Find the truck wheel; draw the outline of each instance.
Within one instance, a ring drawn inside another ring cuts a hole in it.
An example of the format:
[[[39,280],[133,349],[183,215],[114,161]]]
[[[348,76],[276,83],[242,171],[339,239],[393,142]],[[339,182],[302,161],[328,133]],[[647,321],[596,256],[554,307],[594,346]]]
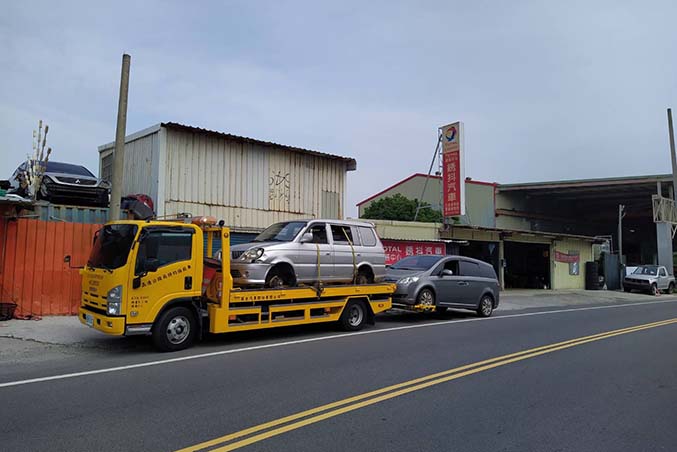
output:
[[[628,293],[631,292],[632,289],[628,287],[624,287],[624,291]]]
[[[657,284],[655,283],[653,283],[650,288],[649,291],[650,294],[654,296],[657,295],[658,291]]]
[[[477,311],[478,316],[483,317],[488,317],[492,315],[493,309],[493,300],[491,296],[485,294],[482,298],[479,304]]]
[[[168,310],[162,314],[153,329],[152,334],[153,341],[156,347],[163,352],[183,350],[191,346],[194,340],[197,330],[197,324],[193,312],[189,309],[185,307],[175,307]]]
[[[367,311],[363,301],[350,301],[344,309],[339,321],[340,328],[346,331],[356,331],[362,329],[367,318]]]
[[[672,294],[674,291],[674,283],[671,282],[668,287],[667,290],[667,294]]]

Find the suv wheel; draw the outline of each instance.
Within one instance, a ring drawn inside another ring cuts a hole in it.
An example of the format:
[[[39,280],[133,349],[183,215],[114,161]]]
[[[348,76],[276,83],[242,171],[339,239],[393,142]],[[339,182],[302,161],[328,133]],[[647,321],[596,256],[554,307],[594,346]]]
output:
[[[374,282],[374,278],[370,271],[366,268],[360,268],[355,279],[355,283],[358,285],[372,284]]]
[[[290,287],[295,285],[295,281],[293,275],[291,271],[285,268],[279,267],[275,267],[271,269],[266,278],[265,287],[270,288],[281,288],[286,286]]]

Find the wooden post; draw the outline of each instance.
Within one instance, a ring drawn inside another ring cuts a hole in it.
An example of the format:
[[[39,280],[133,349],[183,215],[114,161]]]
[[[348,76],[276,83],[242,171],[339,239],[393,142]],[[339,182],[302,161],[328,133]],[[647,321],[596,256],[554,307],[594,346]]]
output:
[[[124,167],[124,159],[126,128],[126,123],[128,100],[129,77],[131,57],[127,54],[123,54],[122,61],[120,88],[117,120],[114,155],[113,159],[111,197],[109,215],[109,221],[120,220],[120,208],[122,193],[122,187]]]

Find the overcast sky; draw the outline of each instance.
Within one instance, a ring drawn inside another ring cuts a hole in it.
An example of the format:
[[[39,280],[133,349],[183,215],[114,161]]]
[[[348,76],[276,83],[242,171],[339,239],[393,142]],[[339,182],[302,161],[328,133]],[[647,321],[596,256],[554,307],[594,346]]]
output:
[[[466,175],[475,179],[502,183],[663,173],[671,171],[665,108],[677,108],[677,1],[450,1],[372,2],[262,1],[251,0],[210,2],[62,2],[4,1],[0,25],[0,175],[7,178],[31,149],[32,131],[40,118],[50,124],[49,143],[54,149],[53,159],[82,163],[98,172],[97,146],[114,139],[121,54],[132,54],[128,134],[162,121],[172,121],[357,158],[359,169],[348,176],[348,215],[356,215],[355,203],[415,172],[426,172],[436,141],[437,127],[460,119],[465,125],[467,151]]]

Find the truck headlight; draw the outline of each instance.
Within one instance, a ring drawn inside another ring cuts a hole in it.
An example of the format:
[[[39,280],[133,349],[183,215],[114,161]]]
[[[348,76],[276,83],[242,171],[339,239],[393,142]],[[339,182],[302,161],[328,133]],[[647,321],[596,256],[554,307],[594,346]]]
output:
[[[107,311],[108,315],[119,315],[121,311],[122,287],[122,285],[118,285],[112,289],[107,293]]]
[[[411,276],[413,277],[406,277],[402,279],[400,279],[397,283],[398,285],[402,285],[404,286],[409,285],[418,281],[420,277],[416,276]]]
[[[254,261],[260,258],[264,253],[264,249],[262,248],[253,248],[251,249],[246,251],[241,257],[242,260]]]

